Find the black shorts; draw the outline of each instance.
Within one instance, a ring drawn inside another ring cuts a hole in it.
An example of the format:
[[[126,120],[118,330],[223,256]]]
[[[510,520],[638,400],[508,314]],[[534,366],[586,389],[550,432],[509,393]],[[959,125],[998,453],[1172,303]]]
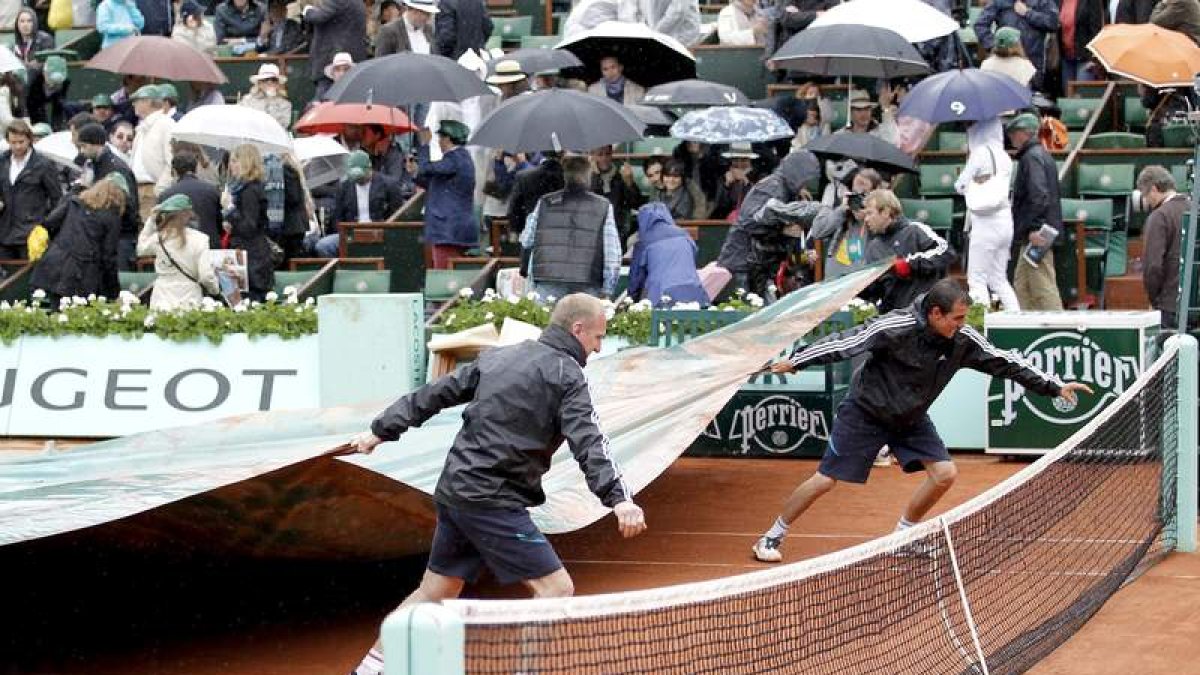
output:
[[[866,482],[878,452],[886,443],[907,474],[922,470],[925,462],[950,461],[950,456],[928,415],[907,428],[890,428],[878,422],[851,399],[843,399],[837,410],[828,447],[817,470],[822,474],[840,481],[859,483]]]
[[[544,577],[562,568],[562,563],[548,540],[538,529],[524,508],[486,508],[472,509],[449,506],[437,503],[437,523],[428,564],[428,570],[441,575],[475,582],[485,564],[499,582],[505,584]]]

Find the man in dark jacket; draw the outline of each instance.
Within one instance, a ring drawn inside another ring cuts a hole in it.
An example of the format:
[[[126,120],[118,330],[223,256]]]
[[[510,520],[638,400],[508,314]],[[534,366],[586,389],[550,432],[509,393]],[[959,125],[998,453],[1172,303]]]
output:
[[[437,132],[439,146],[442,152],[442,159],[435,162],[430,160],[429,137],[428,129],[421,132],[422,147],[418,150],[416,184],[426,190],[424,238],[427,254],[427,262],[432,269],[448,269],[450,257],[465,255],[466,249],[478,245],[479,229],[474,213],[474,198],[475,178],[473,160],[463,147],[469,135],[468,127],[459,121],[443,119]]]
[[[482,0],[440,0],[435,21],[436,53],[456,60],[468,49],[482,50],[493,31],[493,23]]]
[[[1060,29],[1058,36],[1061,58],[1061,79],[1063,95],[1066,95],[1068,83],[1077,80],[1089,80],[1098,79],[1098,74],[1092,70],[1094,59],[1086,47],[1109,21],[1108,0],[1076,0],[1073,16],[1065,20],[1060,13]]]
[[[263,22],[266,17],[266,13],[263,7],[253,0],[226,0],[216,7],[213,25],[216,40],[218,44],[230,41],[244,40],[251,43],[257,40]]]
[[[107,139],[103,126],[93,121],[79,127],[77,144],[80,154],[74,162],[83,167],[76,185],[79,190],[90,186],[96,181],[103,179],[111,173],[118,172],[124,176],[127,185],[135,187],[137,182],[129,166],[112,152],[107,146]],[[133,270],[136,259],[136,241],[141,225],[139,218],[139,202],[136,188],[128,191],[128,199],[121,223],[118,253],[118,270]]]
[[[349,449],[368,454],[383,441],[394,441],[410,428],[420,426],[441,410],[465,403],[464,424],[448,454],[434,493],[438,519],[426,572],[419,586],[400,606],[457,598],[466,582],[474,582],[485,565],[501,583],[522,582],[537,597],[561,597],[573,594],[573,584],[552,547],[531,520],[526,508],[546,502],[540,479],[550,469],[552,456],[565,439],[591,490],[615,514],[622,536],[633,537],[645,530],[645,521],[608,450],[608,440],[599,428],[583,367],[590,353],[598,352],[606,327],[604,308],[598,300],[578,293],[559,300],[540,339],[485,351],[476,361],[398,400],[371,423],[371,430],[354,438]],[[381,675],[384,665],[378,641],[355,671],[356,675]]]
[[[1188,196],[1177,194],[1174,178],[1163,166],[1152,165],[1143,169],[1137,179],[1137,187],[1144,199],[1153,210],[1146,220],[1143,231],[1143,282],[1152,307],[1161,312],[1161,326],[1166,329],[1177,328],[1181,228],[1183,220],[1190,207]]]
[[[630,227],[631,214],[647,201],[641,193],[634,178],[632,168],[627,162],[618,169],[613,160],[613,146],[604,146],[590,151],[592,166],[591,192],[608,199],[612,206],[621,242],[624,243],[633,232],[637,231],[637,226]]]
[[[801,189],[807,182],[819,175],[820,165],[813,154],[805,150],[791,152],[782,160],[773,173],[760,180],[745,196],[740,207],[737,222],[730,228],[718,258],[718,264],[733,275],[732,282],[735,289],[747,290],[751,288],[749,279],[751,250],[751,236],[765,233],[764,226],[755,219],[757,215],[771,198],[785,203],[797,200]]]
[[[541,197],[564,187],[562,166],[557,153],[545,152],[543,161],[535,167],[519,172],[515,178],[511,193],[508,211],[508,224],[510,231],[518,234],[523,231],[529,214],[533,211]]]
[[[1200,0],[1161,0],[1152,10],[1149,21],[1156,25],[1188,35],[1195,42],[1200,45]]]
[[[1055,249],[1064,253],[1067,239],[1063,228],[1057,165],[1052,156],[1044,149],[1037,136],[1040,123],[1037,117],[1029,113],[1022,113],[1006,125],[1010,141],[1017,150],[1017,164],[1013,187],[1012,208],[1014,227],[1014,286],[1021,308],[1026,311],[1059,311],[1063,308],[1058,288],[1054,264]],[[1038,233],[1042,225],[1048,225],[1058,231],[1052,247],[1036,267],[1023,259],[1023,253],[1030,245],[1045,246],[1049,243]]]
[[[357,149],[347,159],[347,178],[339,184],[335,200],[334,223],[349,222],[385,222],[405,202],[399,188],[393,180],[373,170],[367,153]],[[320,238],[315,247],[316,256],[324,257],[337,257],[340,243],[340,235],[336,232]]]
[[[209,238],[210,249],[221,249],[221,212],[220,193],[214,185],[195,176],[199,160],[190,150],[176,151],[172,159],[171,170],[177,181],[159,195],[157,203],[161,204],[167,199],[178,194],[189,196],[195,218],[195,228]]]
[[[773,8],[768,16],[774,20],[773,30],[768,31],[766,53],[771,54],[790,38],[806,28],[822,13],[838,4],[838,0],[775,0]]]
[[[1021,43],[1027,57],[1040,73],[1045,70],[1045,37],[1059,30],[1058,4],[1053,0],[989,0],[975,22],[974,27],[981,48],[989,52],[993,49],[994,28],[1007,26],[1015,28],[1021,32]]]
[[[871,234],[864,255],[865,265],[891,260],[895,261],[894,269],[865,290],[861,295],[866,299],[879,302],[879,312],[887,312],[909,306],[917,296],[924,293],[946,274],[955,257],[947,241],[924,224],[905,219],[899,199],[889,190],[878,189],[868,194],[864,201],[864,221]]]
[[[591,168],[587,158],[571,155],[563,160],[564,189],[545,195],[537,204],[520,237],[526,269],[525,275],[541,297],[561,297],[578,292],[609,297],[614,293],[619,276],[622,250],[611,204],[604,198],[589,191]]]
[[[0,155],[0,237],[0,259],[28,259],[27,240],[32,229],[43,222],[46,216],[57,204],[62,194],[56,168],[51,161],[33,149],[33,132],[27,123],[20,119],[10,122],[5,136],[10,148]]]
[[[325,67],[330,63],[337,52],[348,52],[356,64],[367,59],[366,14],[364,3],[358,0],[319,0],[303,10],[303,18],[312,28],[309,51],[310,65],[310,76],[317,88],[316,98],[321,99],[332,82],[325,74]]]
[[[794,350],[788,358],[771,365],[773,373],[786,373],[866,355],[866,362],[855,372],[848,395],[838,406],[826,451],[816,473],[793,492],[773,525],[753,547],[754,557],[763,562],[781,562],[780,545],[792,522],[840,481],[865,484],[878,451],[886,443],[907,473],[926,470],[928,477],[912,497],[896,528],[902,530],[917,524],[953,484],[957,471],[927,412],[958,369],[967,368],[1014,381],[1030,391],[1075,402],[1077,391],[1092,392],[1084,383],[1064,383],[1054,375],[1041,372],[1011,354],[996,347],[965,322],[970,300],[966,291],[956,280],[946,279],[935,284],[926,295],[917,298],[912,305],[875,318],[848,331],[836,333]],[[935,551],[911,545],[904,553],[933,556]]]
[[[406,0],[401,17],[381,27],[376,36],[375,57],[414,51],[420,53],[435,53],[432,48],[436,45],[433,18],[439,11],[436,3],[431,0]],[[415,49],[410,36],[413,32],[424,37],[425,44]]]
[[[170,36],[173,28],[173,3],[169,0],[137,0],[137,5],[144,18],[144,25],[141,31],[141,35]]]
[[[1141,24],[1148,23],[1153,12],[1159,1],[1160,0],[1120,0],[1117,6],[1114,22],[1119,23]]]

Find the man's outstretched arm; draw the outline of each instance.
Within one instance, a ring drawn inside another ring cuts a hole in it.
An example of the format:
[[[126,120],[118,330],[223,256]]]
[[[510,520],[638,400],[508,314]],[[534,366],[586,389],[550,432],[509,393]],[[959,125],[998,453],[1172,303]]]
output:
[[[369,455],[380,442],[396,440],[407,429],[419,426],[442,410],[470,401],[473,397],[478,381],[479,372],[476,363],[471,363],[402,397],[386,409],[372,421],[370,430],[359,434],[350,441],[351,450]]]
[[[888,343],[894,331],[907,329],[916,324],[916,320],[909,312],[897,311],[870,320],[849,330],[829,335],[811,344],[797,348],[784,360],[771,365],[771,371],[775,373],[794,372],[813,365],[822,365],[850,359],[861,354],[867,353]]]

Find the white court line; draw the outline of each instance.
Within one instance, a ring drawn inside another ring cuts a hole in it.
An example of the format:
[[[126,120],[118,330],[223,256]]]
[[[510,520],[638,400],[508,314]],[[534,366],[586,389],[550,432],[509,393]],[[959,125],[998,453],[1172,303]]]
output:
[[[1010,543],[1014,542],[1027,543],[1072,544],[1142,544],[1144,539],[1103,539],[1081,538],[1056,538],[984,537],[964,540],[973,543]],[[868,540],[878,538],[891,533],[886,532],[882,534],[803,533],[790,533],[784,536],[788,539],[857,539]],[[761,537],[763,532],[726,532],[722,531],[712,532],[682,531],[654,531],[654,536],[702,536],[725,537]]]
[[[757,538],[762,536],[762,531],[750,532],[726,532],[722,531],[712,532],[682,531],[652,531],[655,536],[705,536],[728,537],[752,537]],[[877,538],[880,534],[849,534],[827,533],[790,533],[785,537],[790,538],[837,539],[860,539],[867,540]]]
[[[685,567],[722,568],[753,569],[761,569],[765,564],[755,564],[747,563],[743,564],[723,563],[682,562],[666,561],[626,560],[588,560],[564,559],[563,563],[574,564],[626,565],[631,566],[639,565]]]

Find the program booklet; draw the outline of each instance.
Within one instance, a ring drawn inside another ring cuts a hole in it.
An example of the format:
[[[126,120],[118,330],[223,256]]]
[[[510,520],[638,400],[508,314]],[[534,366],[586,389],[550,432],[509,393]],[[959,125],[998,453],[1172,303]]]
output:
[[[1047,242],[1044,246],[1037,246],[1031,245],[1027,247],[1022,257],[1024,261],[1034,267],[1039,267],[1046,254],[1052,247],[1059,233],[1056,229],[1047,224],[1043,224],[1038,231],[1039,235],[1044,238]]]
[[[226,303],[231,307],[238,305],[243,299],[243,294],[249,292],[247,257],[246,251],[238,249],[209,250],[210,261],[213,266],[221,294]]]

